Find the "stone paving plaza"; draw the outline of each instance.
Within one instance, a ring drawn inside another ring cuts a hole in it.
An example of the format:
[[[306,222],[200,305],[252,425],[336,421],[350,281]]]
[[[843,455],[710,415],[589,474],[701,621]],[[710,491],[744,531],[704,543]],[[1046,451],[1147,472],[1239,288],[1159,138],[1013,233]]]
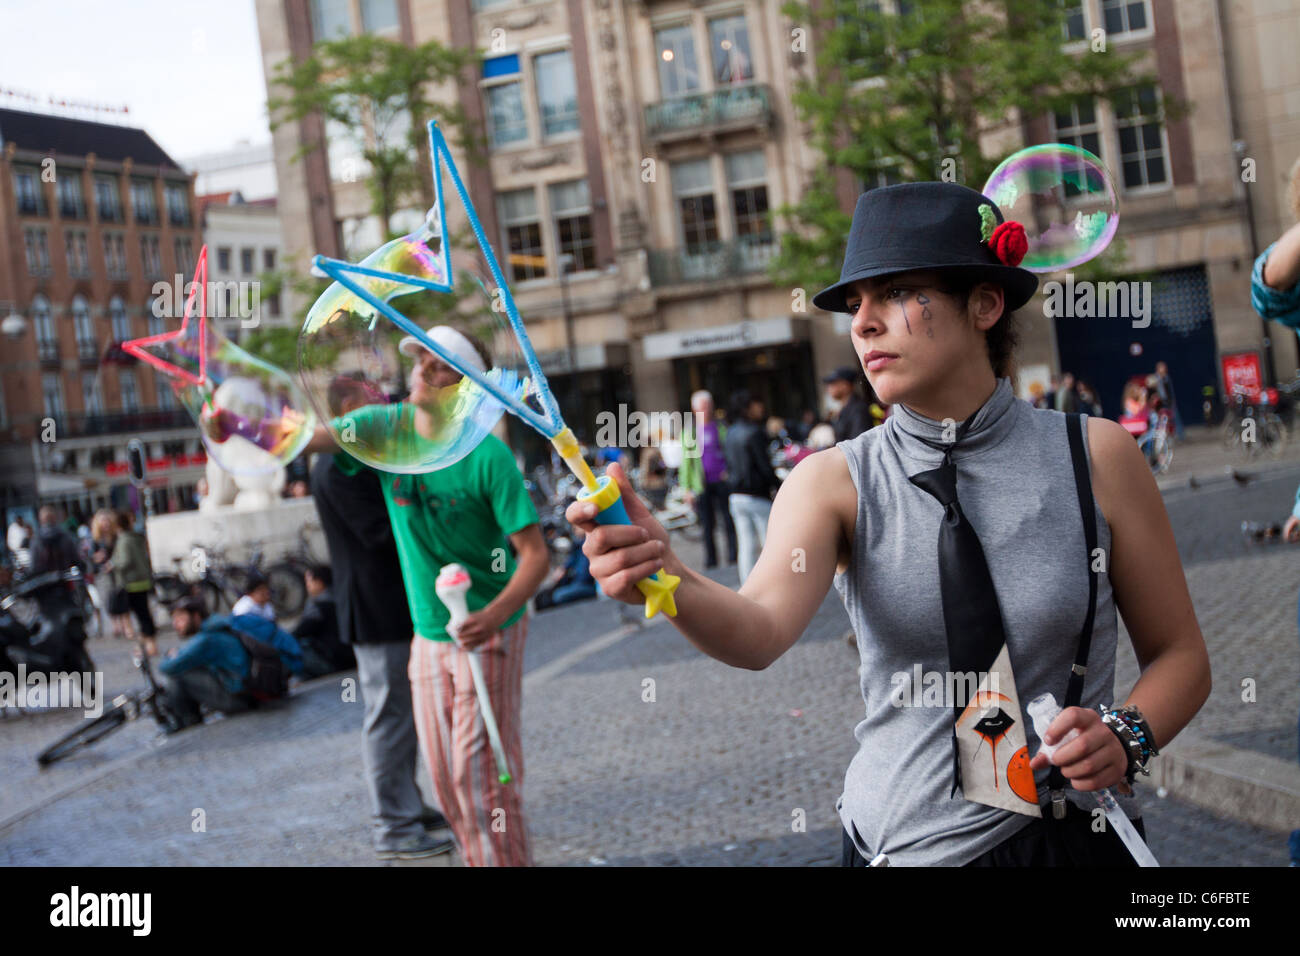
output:
[[[665,624],[642,626],[610,601],[587,602],[534,615],[526,660],[525,699],[526,804],[537,863],[545,865],[832,865],[839,862],[839,829],[834,807],[855,743],[852,730],[860,714],[856,652],[845,643],[847,616],[832,594],[798,645],[764,673],[734,670],[703,656]],[[340,676],[305,684],[284,707],[218,721],[170,739],[156,739],[152,725],[137,721],[96,747],[45,771],[36,771],[34,754],[76,720],[68,714],[27,715],[0,720],[0,863],[11,865],[373,865],[361,768],[360,704],[342,702]],[[1238,529],[1242,520],[1284,521],[1300,480],[1300,464],[1282,461],[1243,486],[1227,478],[1189,488],[1177,472],[1166,481],[1166,500],[1214,667],[1215,691],[1187,732],[1295,762],[1300,663],[1296,609],[1300,546],[1246,545]],[[1152,849],[1164,865],[1286,865],[1286,836],[1148,792],[1145,813]],[[90,648],[113,694],[137,684],[124,643],[97,640]],[[1137,673],[1125,640],[1116,684],[1122,694]],[[1256,681],[1256,703],[1241,702],[1242,678]],[[717,579],[735,585],[735,568],[724,568]],[[398,865],[457,865],[452,858]],[[194,832],[198,810],[207,829]]]

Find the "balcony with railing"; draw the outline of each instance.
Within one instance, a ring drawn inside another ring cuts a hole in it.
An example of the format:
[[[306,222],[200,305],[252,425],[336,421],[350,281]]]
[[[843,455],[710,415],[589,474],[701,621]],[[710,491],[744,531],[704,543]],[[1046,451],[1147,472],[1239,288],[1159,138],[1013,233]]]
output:
[[[649,250],[649,271],[652,284],[659,287],[748,276],[763,273],[780,248],[775,241],[761,242],[749,238],[667,250]]]
[[[100,413],[66,413],[58,418],[57,433],[61,436],[74,437],[155,431],[174,429],[193,429],[193,419],[185,409],[152,409],[124,412]]]
[[[769,87],[763,83],[726,87],[710,92],[678,97],[645,106],[645,124],[648,138],[655,142],[686,138],[703,134],[770,126],[773,114]]]
[[[89,338],[77,338],[77,348],[78,358],[84,363],[97,363],[99,356],[99,351],[97,342],[93,339]]]
[[[37,339],[38,353],[39,361],[45,364],[58,364],[60,360],[59,346],[57,340],[49,339]]]

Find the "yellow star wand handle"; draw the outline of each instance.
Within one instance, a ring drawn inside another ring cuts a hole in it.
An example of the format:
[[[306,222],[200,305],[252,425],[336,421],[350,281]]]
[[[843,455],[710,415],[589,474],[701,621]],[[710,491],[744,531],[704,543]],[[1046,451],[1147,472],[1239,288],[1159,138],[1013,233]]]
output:
[[[594,504],[598,510],[594,520],[597,524],[631,524],[626,511],[617,483],[607,476],[596,479],[583,458],[570,430],[566,428],[552,440],[561,456],[584,485],[584,490],[578,494],[578,500]],[[681,579],[661,569],[651,576],[637,582],[637,587],[646,598],[645,615],[649,619],[661,610],[670,617],[676,616],[674,593]]]

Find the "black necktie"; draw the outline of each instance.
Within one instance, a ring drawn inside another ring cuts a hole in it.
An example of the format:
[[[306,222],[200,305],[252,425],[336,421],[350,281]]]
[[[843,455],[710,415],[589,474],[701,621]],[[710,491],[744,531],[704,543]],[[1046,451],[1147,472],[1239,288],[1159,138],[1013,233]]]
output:
[[[971,425],[974,414],[958,427],[955,439],[945,450],[942,463],[935,469],[910,476],[911,482],[934,497],[944,508],[938,542],[939,573],[950,673],[985,673],[990,671],[1005,642],[1003,623],[992,579],[980,541],[962,510],[957,496],[956,469],[951,457],[953,450]],[[953,716],[954,794],[960,783],[960,768],[955,723],[971,701],[957,699]]]

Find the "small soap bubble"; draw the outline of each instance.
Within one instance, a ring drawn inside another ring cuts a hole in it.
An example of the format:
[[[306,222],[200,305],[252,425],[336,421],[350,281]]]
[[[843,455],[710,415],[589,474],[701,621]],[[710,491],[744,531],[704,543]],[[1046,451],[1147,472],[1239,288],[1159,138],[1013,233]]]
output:
[[[1113,239],[1119,223],[1117,194],[1111,175],[1100,159],[1086,149],[1066,144],[1045,144],[1020,150],[999,164],[981,190],[1000,210],[1005,220],[1018,221],[1024,228],[1029,247],[1019,266],[1035,273],[1053,272],[1077,266],[1099,255]]]

